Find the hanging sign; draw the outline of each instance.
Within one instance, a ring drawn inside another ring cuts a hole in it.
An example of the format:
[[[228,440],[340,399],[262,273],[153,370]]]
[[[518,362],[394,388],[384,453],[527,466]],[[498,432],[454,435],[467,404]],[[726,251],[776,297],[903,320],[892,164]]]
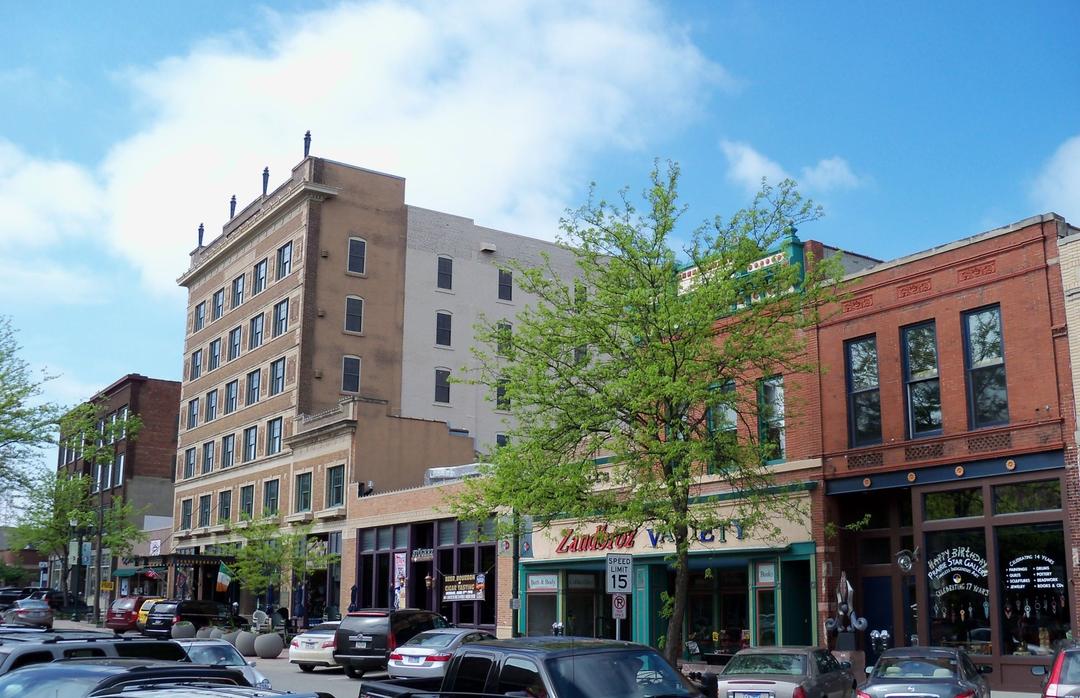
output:
[[[486,596],[486,576],[482,573],[472,574],[446,575],[443,579],[443,602],[471,601],[484,601]]]

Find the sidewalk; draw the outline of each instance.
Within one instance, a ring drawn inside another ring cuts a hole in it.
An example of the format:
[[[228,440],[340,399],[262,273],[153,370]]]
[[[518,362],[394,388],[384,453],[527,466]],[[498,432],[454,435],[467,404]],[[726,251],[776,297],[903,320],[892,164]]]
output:
[[[112,632],[103,626],[98,626],[91,622],[83,621],[75,622],[77,621],[55,619],[53,626],[55,630],[79,630]]]

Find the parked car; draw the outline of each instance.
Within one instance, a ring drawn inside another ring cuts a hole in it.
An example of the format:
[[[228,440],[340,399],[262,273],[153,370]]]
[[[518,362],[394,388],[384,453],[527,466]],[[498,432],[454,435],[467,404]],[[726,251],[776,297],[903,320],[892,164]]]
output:
[[[272,688],[270,680],[263,674],[255,669],[256,663],[245,659],[231,643],[221,639],[193,639],[174,639],[185,651],[190,661],[197,664],[234,668],[243,673],[248,682],[255,688],[266,689]]]
[[[17,696],[21,698],[80,698],[84,696],[107,694],[128,696],[130,688],[170,687],[173,696],[188,695],[187,687],[192,684],[200,687],[219,685],[245,686],[247,682],[242,674],[232,669],[194,665],[188,662],[149,661],[144,659],[114,659],[85,659],[61,661],[31,666],[0,676],[0,696]]]
[[[741,649],[730,659],[718,677],[718,693],[733,698],[852,698],[856,689],[856,682],[849,663],[837,661],[827,649],[812,647],[758,647]]]
[[[336,667],[337,663],[334,658],[335,634],[341,621],[330,621],[317,625],[294,637],[290,643],[289,652],[289,662],[298,665],[302,672],[312,672],[317,666],[328,667]]]
[[[1080,644],[1073,642],[1066,642],[1059,646],[1051,662],[1049,673],[1044,676],[1044,683],[1042,693],[1043,698],[1059,698],[1080,691]]]
[[[192,600],[165,600],[157,602],[149,612],[144,632],[153,636],[170,636],[173,624],[182,621],[189,621],[197,628],[209,625],[226,625],[232,620],[232,616],[224,604],[212,601]]]
[[[134,658],[144,662],[161,660],[188,662],[187,653],[175,642],[165,642],[140,638],[117,638],[110,635],[101,634],[96,637],[70,637],[68,633],[13,633],[3,635],[0,647],[0,675],[33,664],[53,662],[57,660],[83,658],[112,659]],[[7,695],[0,691],[0,696]]]
[[[136,628],[140,631],[144,631],[145,629],[149,612],[157,602],[164,599],[156,597],[150,597],[152,598],[147,598],[140,604],[136,621]]]
[[[429,611],[416,609],[366,609],[348,613],[341,621],[335,636],[334,660],[344,667],[346,675],[352,678],[360,678],[367,670],[386,669],[391,651],[420,632],[431,629],[448,627],[449,623],[443,616]]]
[[[66,597],[67,601],[65,603],[65,595],[60,591],[53,589],[39,589],[31,594],[29,598],[33,599],[46,601],[54,610],[57,609],[72,606],[74,600],[72,595],[69,592]]]
[[[0,611],[5,610],[13,605],[17,601],[31,596],[34,591],[32,588],[18,587],[5,587],[0,589]]]
[[[7,625],[22,625],[33,626],[52,629],[53,625],[53,610],[45,601],[26,598],[17,601],[2,613],[2,622]]]
[[[142,596],[126,596],[115,599],[106,612],[105,627],[111,629],[117,634],[136,629],[139,610],[143,601],[148,597]]]
[[[124,688],[116,692],[109,691],[94,693],[95,698],[174,698],[178,695],[182,695],[186,698],[260,698],[278,696],[287,696],[291,698],[335,698],[332,694],[324,692],[298,693],[229,685],[201,685],[194,683],[159,683],[152,687]]]
[[[699,698],[704,695],[715,697],[715,681],[704,691],[676,669],[653,648],[627,642],[563,636],[553,637],[532,637],[464,644],[453,655],[443,678],[417,678],[362,682],[359,698],[395,698],[417,695],[425,696],[481,693],[538,696],[605,698],[647,698],[654,695],[669,698]]]
[[[428,677],[443,677],[452,654],[463,644],[497,639],[492,634],[470,628],[444,628],[421,632],[396,648],[389,656],[387,671],[391,678]]]
[[[869,673],[868,681],[859,687],[857,698],[884,698],[898,692],[945,698],[990,698],[990,689],[983,675],[990,672],[990,667],[977,668],[965,652],[955,648],[915,647],[890,648],[880,656]],[[902,690],[897,689],[902,684]]]

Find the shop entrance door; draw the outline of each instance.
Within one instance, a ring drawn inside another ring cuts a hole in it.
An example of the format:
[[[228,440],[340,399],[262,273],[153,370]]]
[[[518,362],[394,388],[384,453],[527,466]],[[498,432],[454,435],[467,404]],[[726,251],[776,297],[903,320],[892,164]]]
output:
[[[869,632],[874,631],[888,631],[890,639],[888,646],[905,646],[901,638],[897,638],[894,630],[893,611],[892,576],[867,576],[862,579],[861,599],[862,611],[867,622],[865,649],[866,655],[866,666],[871,666],[876,662],[880,653],[875,651],[873,642],[869,642]]]
[[[804,646],[813,644],[812,639],[811,617],[812,613],[811,596],[813,589],[810,572],[810,562],[806,560],[781,561],[781,611],[780,615],[782,644],[789,646]]]

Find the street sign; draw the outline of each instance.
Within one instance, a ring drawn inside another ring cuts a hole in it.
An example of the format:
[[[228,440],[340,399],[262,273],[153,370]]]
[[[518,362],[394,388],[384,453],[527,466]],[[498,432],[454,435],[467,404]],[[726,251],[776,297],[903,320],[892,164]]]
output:
[[[633,559],[630,555],[614,553],[608,553],[606,557],[606,593],[615,594],[627,594],[632,593]]]
[[[100,584],[100,591],[109,592],[113,591],[114,587],[114,583],[111,581],[102,581]]]
[[[627,595],[623,594],[612,594],[612,617],[616,620],[625,620],[627,617]]]

